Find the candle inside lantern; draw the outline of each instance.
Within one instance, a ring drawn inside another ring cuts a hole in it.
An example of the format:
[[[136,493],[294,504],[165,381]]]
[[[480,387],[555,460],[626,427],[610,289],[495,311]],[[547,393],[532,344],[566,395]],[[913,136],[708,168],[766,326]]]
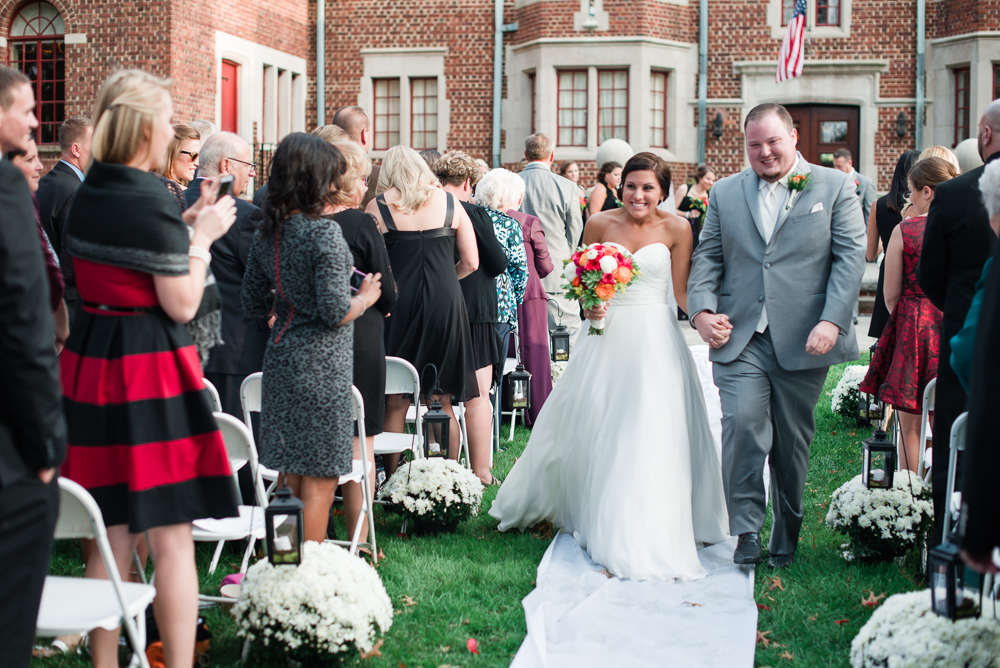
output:
[[[276,536],[274,542],[275,550],[281,552],[292,551],[292,544],[289,536],[285,535],[280,536]]]

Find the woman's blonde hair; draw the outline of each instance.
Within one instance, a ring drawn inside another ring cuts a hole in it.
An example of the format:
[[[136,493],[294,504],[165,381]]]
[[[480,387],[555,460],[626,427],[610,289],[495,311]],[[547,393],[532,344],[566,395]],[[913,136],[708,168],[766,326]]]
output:
[[[123,70],[113,74],[105,81],[98,95],[94,113],[94,130],[92,143],[91,160],[114,164],[126,164],[135,158],[140,145],[149,139],[160,123],[159,116],[165,101],[169,99],[172,80],[159,78],[140,70]]]
[[[944,158],[933,156],[916,161],[910,171],[908,178],[915,190],[921,190],[925,187],[935,188],[941,183],[956,177],[960,174],[959,169]]]
[[[434,189],[441,185],[426,163],[414,149],[403,146],[396,146],[389,149],[381,167],[377,190],[379,194],[393,187],[399,191],[400,197],[391,204],[404,214],[413,214],[429,200]]]
[[[173,166],[185,142],[193,140],[200,141],[200,134],[197,129],[190,125],[186,124],[177,124],[173,126],[174,132],[174,137],[168,146],[165,162],[157,172],[166,177],[176,181],[186,186],[187,182],[186,179],[176,177],[173,173]]]
[[[476,186],[482,176],[477,162],[469,155],[461,151],[452,150],[445,153],[431,164],[431,169],[443,186],[461,186],[467,179],[471,186]]]
[[[936,157],[944,160],[948,162],[954,167],[957,174],[961,174],[961,169],[957,155],[953,150],[945,146],[939,145],[925,148],[920,154],[918,160],[922,160],[929,157]]]
[[[357,179],[368,177],[372,170],[372,165],[366,154],[345,130],[335,125],[328,125],[315,128],[311,133],[339,149],[346,163],[346,168],[336,183],[337,191],[334,196],[334,203],[338,205],[352,205]]]

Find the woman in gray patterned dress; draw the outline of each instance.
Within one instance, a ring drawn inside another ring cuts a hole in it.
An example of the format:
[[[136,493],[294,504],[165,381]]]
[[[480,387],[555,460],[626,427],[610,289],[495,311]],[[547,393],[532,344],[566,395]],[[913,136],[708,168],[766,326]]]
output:
[[[353,422],[351,416],[351,391],[353,372],[353,321],[378,300],[381,291],[380,274],[368,275],[353,298],[349,285],[353,257],[336,222],[322,216],[333,209],[337,182],[347,166],[339,151],[318,137],[295,132],[284,139],[274,155],[267,197],[262,205],[265,219],[250,252],[242,289],[242,307],[248,318],[266,317],[273,312],[277,317],[264,355],[260,447],[260,463],[284,473],[289,486],[304,503],[304,540],[322,541],[326,538],[327,521],[338,479],[352,470]]]

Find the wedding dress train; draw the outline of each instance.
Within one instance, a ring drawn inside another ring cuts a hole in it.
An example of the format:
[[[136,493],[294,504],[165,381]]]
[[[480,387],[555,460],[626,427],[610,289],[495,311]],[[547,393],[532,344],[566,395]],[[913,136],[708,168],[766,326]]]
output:
[[[538,416],[527,447],[500,488],[489,513],[500,520],[500,530],[523,529],[545,520],[571,534],[595,561],[617,576],[637,580],[693,580],[706,575],[697,555],[698,543],[713,544],[728,540],[728,522],[719,457],[707,419],[705,403],[694,362],[667,297],[670,286],[670,251],[662,242],[643,247],[633,254],[642,275],[624,292],[611,300],[603,336],[581,335],[566,368]]]

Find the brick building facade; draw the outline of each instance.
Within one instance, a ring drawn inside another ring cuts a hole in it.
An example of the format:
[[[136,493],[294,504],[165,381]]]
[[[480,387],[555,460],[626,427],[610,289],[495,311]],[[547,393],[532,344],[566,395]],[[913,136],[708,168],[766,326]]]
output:
[[[443,150],[456,147],[493,162],[495,0],[361,0],[324,3],[324,87],[316,89],[316,0],[222,0],[211,5],[184,0],[49,0],[0,0],[0,57],[10,64],[35,71],[43,126],[38,139],[49,143],[60,118],[90,112],[96,90],[107,73],[122,67],[140,67],[174,79],[175,121],[207,117],[257,143],[272,144],[290,131],[313,128],[321,101],[327,122],[339,105],[360,104],[376,118],[376,160],[393,143]],[[699,10],[698,0],[503,0],[500,162],[511,166],[521,157],[523,138],[532,131],[544,131],[557,138],[556,159],[579,161],[588,180],[595,170],[596,148],[608,137],[626,138],[635,150],[653,150],[674,166],[676,182],[692,172],[699,156],[698,128]],[[774,78],[776,58],[792,0],[708,0],[705,160],[722,176],[745,166],[741,137],[742,118],[753,105],[771,100],[789,105],[800,128],[800,146],[809,159],[825,161],[839,145],[853,149],[856,167],[886,189],[898,153],[914,146],[917,56],[916,0],[808,0],[808,35],[804,76],[778,84]],[[926,2],[925,145],[949,145],[974,134],[979,113],[1000,91],[1000,0],[940,0]]]

